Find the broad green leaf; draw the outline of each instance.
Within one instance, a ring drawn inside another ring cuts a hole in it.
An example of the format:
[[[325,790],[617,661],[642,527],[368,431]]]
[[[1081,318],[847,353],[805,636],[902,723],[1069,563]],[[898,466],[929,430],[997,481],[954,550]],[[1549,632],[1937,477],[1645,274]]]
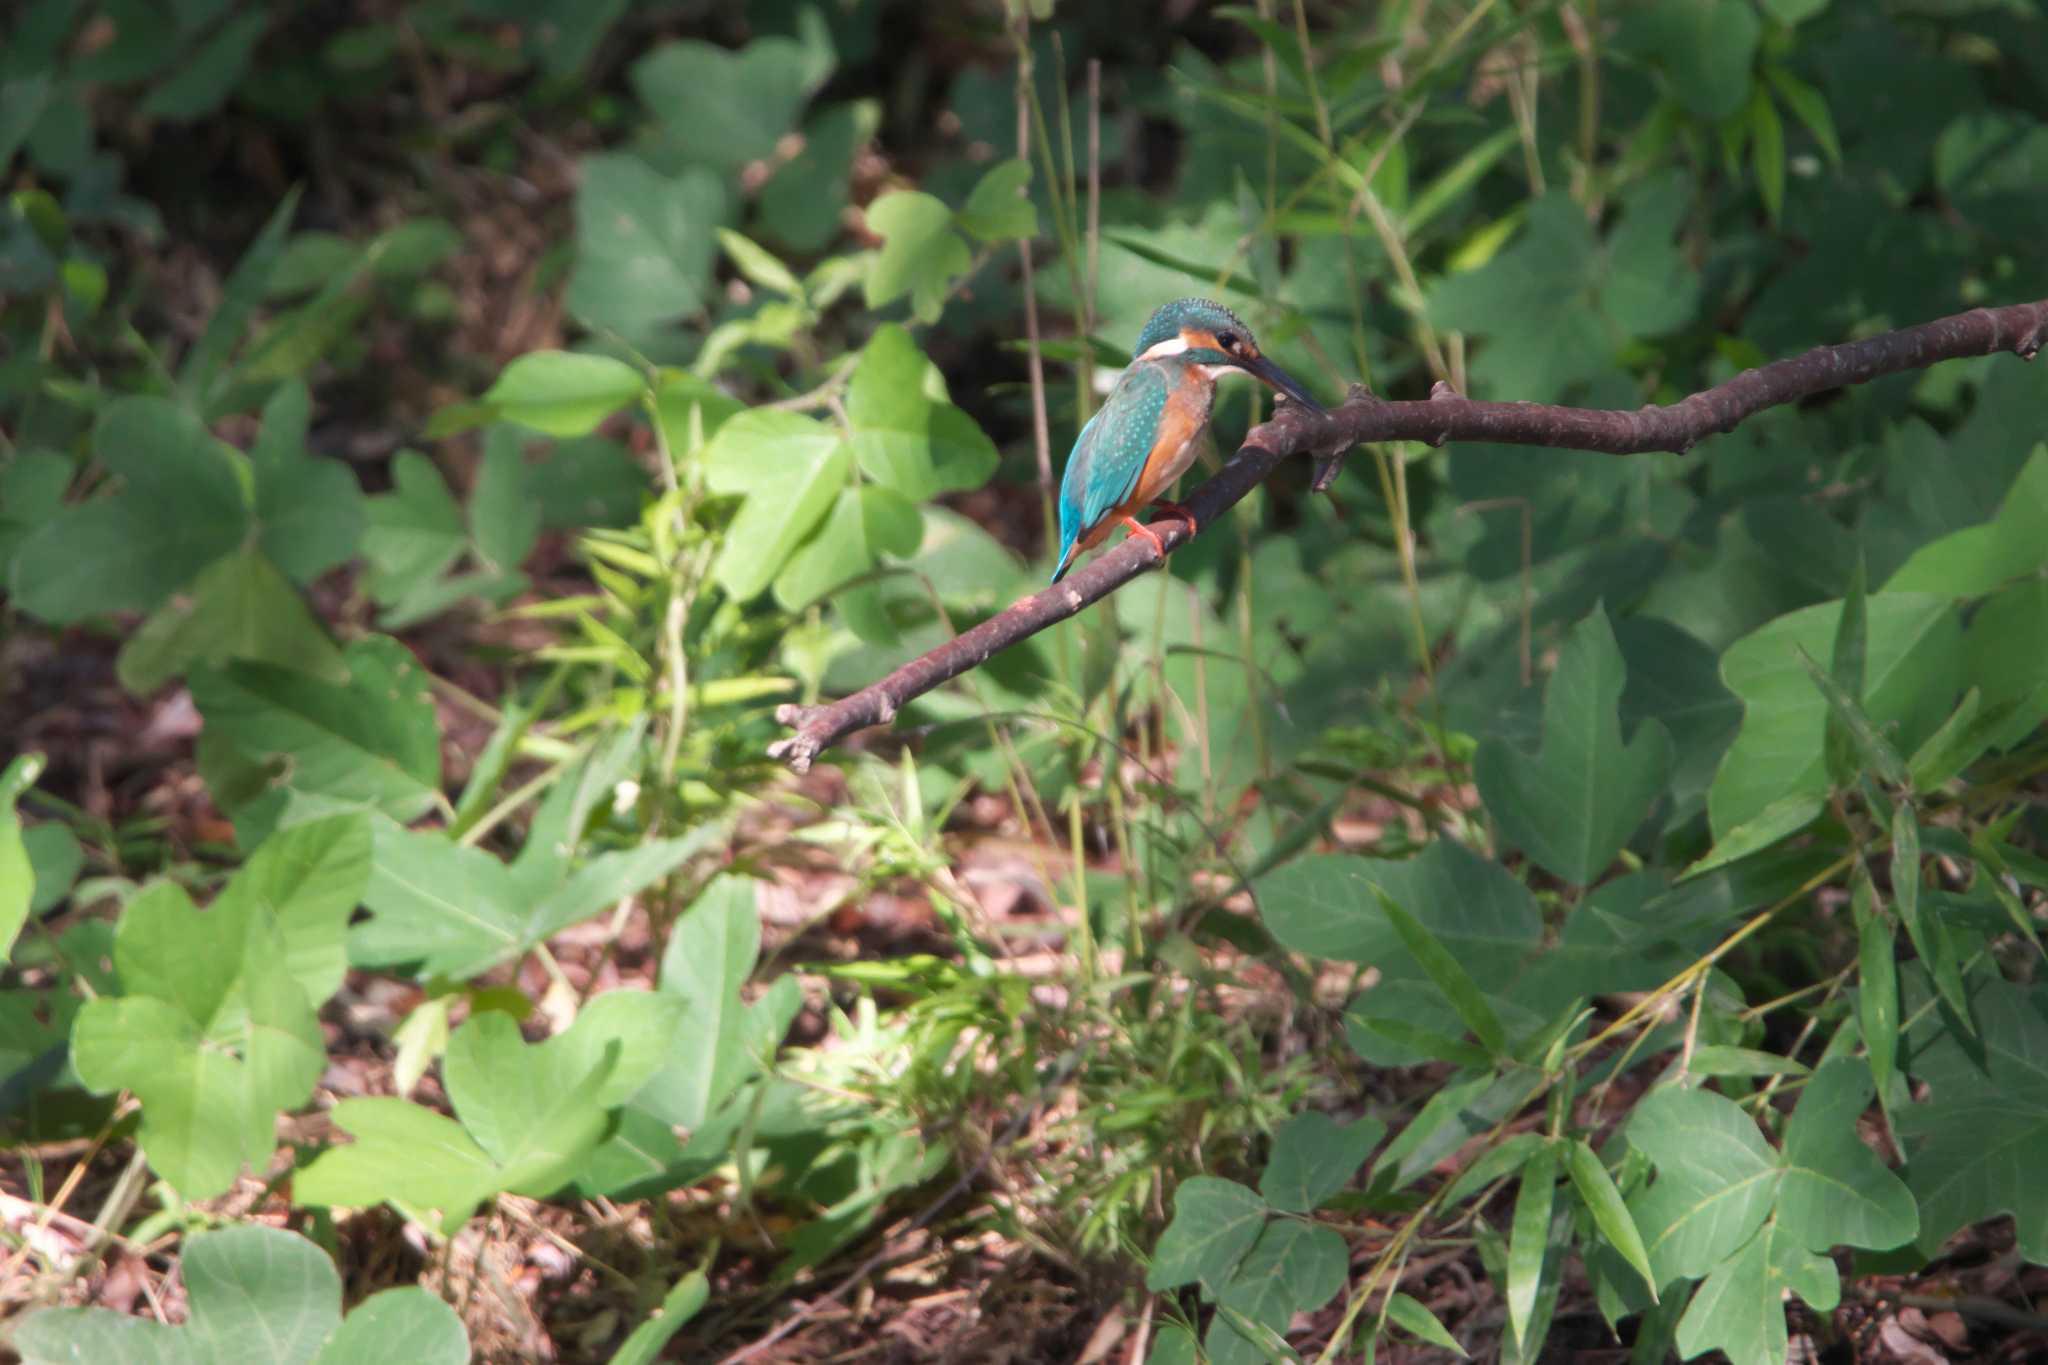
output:
[[[268,663],[340,685],[349,675],[341,654],[299,594],[261,552],[251,547],[218,559],[199,574],[186,591],[160,607],[124,645],[117,660],[117,674],[123,686],[134,694],[148,694],[197,665],[219,666],[234,659]]]
[[[26,451],[0,466],[0,570],[11,564],[21,544],[45,524],[61,514],[65,494],[78,468],[68,456],[49,451]]]
[[[342,1099],[330,1111],[334,1125],[355,1141],[327,1148],[294,1174],[293,1201],[300,1206],[371,1207],[389,1201],[411,1208],[440,1210],[444,1227],[455,1228],[499,1189],[497,1165],[456,1121],[423,1106],[394,1097]]]
[[[1641,724],[1632,743],[1623,744],[1618,708],[1625,680],[1621,655],[1604,611],[1597,611],[1572,630],[1545,691],[1543,743],[1534,759],[1496,739],[1482,744],[1474,767],[1481,795],[1508,840],[1562,879],[1582,886],[1594,881],[1640,824],[1661,792],[1672,762],[1672,745],[1661,724]]]
[[[1702,1277],[1750,1239],[1769,1214],[1775,1199],[1780,1171],[1775,1154],[1763,1140],[1754,1120],[1734,1103],[1711,1091],[1659,1089],[1639,1103],[1627,1126],[1629,1142],[1656,1166],[1656,1180],[1630,1201],[1630,1213],[1644,1238],[1657,1283],[1668,1286],[1675,1277]]]
[[[646,388],[643,376],[630,365],[608,356],[553,350],[527,353],[509,363],[483,397],[509,420],[558,438],[585,435],[612,413],[634,402]]]
[[[1744,720],[1709,793],[1709,813],[1716,836],[1723,836],[1786,798],[1826,795],[1824,736],[1829,707],[1799,658],[1800,649],[1817,658],[1830,650],[1842,607],[1839,602],[1809,607],[1780,618],[1731,645],[1722,655],[1722,679],[1744,701]],[[1945,597],[1889,592],[1869,598],[1866,690],[1859,699],[1872,724],[1885,730],[1899,750],[1911,751],[1946,717],[1960,689],[1961,631],[1952,605]]]
[[[1495,1056],[1506,1050],[1506,1034],[1482,990],[1454,956],[1429,930],[1381,889],[1376,889],[1381,907],[1407,949],[1425,973],[1450,1002],[1467,1029]]]
[[[842,585],[875,569],[883,552],[899,556],[916,551],[923,530],[917,505],[887,487],[867,485],[841,490],[831,510],[808,541],[798,548],[774,582],[775,597],[793,611],[820,599]]]
[[[845,402],[853,427],[853,450],[864,474],[916,503],[943,493],[982,487],[999,460],[995,448],[973,420],[933,391],[935,371],[903,327],[891,323],[879,329],[864,349]]]
[[[366,524],[365,502],[353,473],[342,460],[315,456],[305,449],[311,401],[304,383],[296,379],[280,385],[264,406],[261,431],[249,453],[259,545],[263,555],[294,582],[302,585],[353,556],[363,541]]]
[[[117,491],[65,509],[24,541],[12,562],[9,590],[17,606],[52,623],[65,624],[110,611],[152,609],[207,566],[243,543],[250,524],[248,497],[236,456],[213,437],[189,411],[161,398],[127,397],[114,400],[102,411],[93,436],[96,458],[122,482]]]
[[[372,1295],[343,1319],[341,1278],[324,1252],[304,1237],[281,1229],[252,1223],[190,1234],[179,1264],[189,1309],[180,1327],[102,1308],[45,1310],[18,1321],[10,1340],[28,1365],[75,1365],[79,1362],[123,1362],[129,1365],[216,1365],[220,1362],[261,1360],[266,1365],[385,1365],[401,1359],[411,1365],[461,1365],[470,1358],[467,1337],[453,1309],[417,1287],[390,1289]]]
[[[1802,1076],[1808,1073],[1808,1068],[1794,1058],[1770,1051],[1719,1044],[1701,1044],[1694,1049],[1689,1069],[1694,1074],[1704,1076]]]
[[[1343,1125],[1321,1111],[1307,1110],[1292,1117],[1275,1133],[1268,1163],[1260,1178],[1259,1193],[1272,1208],[1283,1212],[1310,1213],[1345,1186],[1385,1135],[1385,1124],[1374,1118],[1363,1118]]]
[[[759,409],[739,415],[721,426],[704,454],[707,482],[716,493],[743,493],[747,496],[726,534],[725,544],[713,566],[713,575],[732,597],[743,601],[754,597],[767,587],[847,484],[853,456],[834,430],[800,414]]]
[[[675,924],[663,955],[658,984],[659,992],[682,1001],[686,1006],[665,1061],[634,1101],[677,1127],[699,1128],[740,1084],[759,1070],[761,1060],[751,1053],[746,1009],[739,992],[754,971],[760,943],[760,920],[752,881],[729,875],[714,880]]]
[[[1806,128],[1833,165],[1839,169],[1842,164],[1842,155],[1829,106],[1820,91],[1796,78],[1784,66],[1773,64],[1765,67],[1765,73],[1782,102]],[[1802,3],[1806,0],[1788,0],[1789,3]]]
[[[1387,1305],[1387,1317],[1390,1322],[1422,1340],[1456,1353],[1459,1357],[1469,1359],[1470,1355],[1443,1326],[1428,1308],[1407,1294],[1398,1292],[1390,1296]]]
[[[472,1018],[452,1035],[443,1065],[444,1083],[465,1130],[498,1163],[500,1187],[543,1198],[572,1178],[576,1164],[602,1138],[606,1117],[599,1101],[618,1059],[615,1054],[599,1056],[595,1068],[577,1072],[564,1063],[584,1060],[563,1047],[567,1035],[530,1045],[523,1040],[518,1025],[504,1014],[492,1010]]]
[[[1754,56],[1763,29],[1751,0],[1658,0],[1630,13],[1625,44],[1653,61],[1674,96],[1689,112],[1707,119],[1724,119],[1742,108],[1750,93]]]
[[[1251,1247],[1224,1283],[1215,1288],[1218,1303],[1277,1333],[1284,1333],[1294,1313],[1319,1310],[1344,1287],[1349,1267],[1349,1252],[1343,1236],[1334,1228],[1293,1219],[1268,1220]]]
[[[757,38],[738,52],[697,40],[665,43],[632,65],[630,76],[635,91],[668,132],[694,159],[729,175],[749,162],[770,157],[830,68],[821,68],[816,54],[794,39],[773,36]]]
[[[367,525],[361,542],[368,563],[367,588],[382,603],[396,602],[421,581],[437,578],[468,546],[463,514],[436,466],[425,456],[407,449],[398,453],[392,464],[393,491],[366,500]]]
[[[1174,1193],[1174,1215],[1154,1249],[1145,1287],[1157,1293],[1196,1281],[1212,1294],[1228,1283],[1236,1267],[1259,1239],[1270,1209],[1257,1193],[1232,1181],[1210,1176],[1194,1176],[1182,1182]]]
[[[1688,1358],[1719,1347],[1735,1365],[1776,1365],[1786,1359],[1788,1341],[1783,1301],[1789,1289],[1819,1313],[1828,1313],[1839,1300],[1840,1274],[1831,1259],[1802,1248],[1775,1219],[1768,1219],[1703,1280],[1680,1321],[1676,1340],[1680,1353]]]
[[[990,242],[1033,237],[1037,231],[1036,211],[1025,191],[1032,178],[1030,163],[1022,159],[1013,159],[995,165],[983,174],[958,215],[960,226],[973,235]]]
[[[390,637],[372,636],[351,643],[343,656],[351,677],[340,687],[296,671],[259,663],[236,662],[220,669],[197,669],[190,678],[191,693],[205,721],[209,743],[226,747],[247,763],[282,760],[282,779],[266,797],[282,805],[285,791],[308,793],[344,805],[373,806],[400,820],[415,819],[437,799],[440,777],[439,731],[421,668],[408,649]]]
[[[2007,750],[2031,736],[2048,712],[2048,697],[2043,694],[2044,682],[2048,682],[2048,579],[2038,577],[2018,582],[1983,601],[1973,614],[1965,643],[1968,677],[1982,692],[1983,714],[1963,737],[1951,761],[1965,753],[1972,759],[1985,749]]]
[[[259,846],[214,900],[209,913],[270,917],[276,924],[286,952],[281,964],[316,1006],[326,1001],[341,985],[347,966],[345,944],[349,918],[363,898],[371,867],[371,830],[369,817],[358,812],[314,820],[278,831]]]
[[[1949,1011],[1926,1009],[1929,993],[1923,974],[1909,971],[1902,976],[1905,1016],[1916,1021],[1909,1030],[1901,1067],[1929,1085],[1927,1102],[1898,1107],[1892,1116],[1908,1157],[1907,1181],[1921,1213],[1917,1245],[1931,1256],[1959,1227],[2007,1212],[2014,1216],[2020,1253],[2034,1264],[2048,1263],[2048,1184],[2039,1179],[2040,1155],[2048,1145],[2048,987],[2015,985],[1981,974],[1971,979],[1969,1007],[1976,1023],[1975,1037]]]
[[[1559,1152],[1556,1142],[1539,1145],[1523,1169],[1513,1216],[1507,1266],[1506,1293],[1510,1330],[1526,1356],[1531,1345],[1530,1328],[1542,1279],[1550,1238],[1551,1212],[1557,1183]]]
[[[1455,1033],[1461,1021],[1402,940],[1377,898],[1381,892],[1409,911],[1451,953],[1514,1034],[1516,1025],[1506,1014],[1538,942],[1541,926],[1534,899],[1504,868],[1450,840],[1436,840],[1420,856],[1402,861],[1313,855],[1284,865],[1254,882],[1263,921],[1280,943],[1305,954],[1373,965],[1381,972],[1381,983],[1362,993],[1349,1009],[1352,1016],[1391,1019],[1438,1033]],[[1373,1040],[1354,1027],[1351,1041],[1368,1059],[1386,1065],[1414,1065],[1420,1053]]]
[[[911,296],[912,315],[922,322],[936,321],[954,281],[969,270],[973,262],[966,243],[953,228],[953,214],[941,200],[917,191],[895,191],[882,195],[865,209],[868,229],[884,238],[884,247],[865,280],[864,295],[868,308],[880,308],[907,294]]]
[[[17,807],[18,800],[43,771],[46,760],[42,754],[21,754],[12,759],[0,776],[0,963],[5,963],[37,897],[37,875],[24,837]]]
[[[313,1009],[296,980],[276,968],[284,953],[282,939],[268,916],[239,905],[204,914],[172,883],[157,883],[128,904],[116,933],[114,956],[123,994],[88,1001],[73,1024],[72,1059],[80,1079],[95,1092],[131,1090],[143,1104],[139,1141],[152,1166],[188,1199],[207,1199],[227,1190],[245,1163],[262,1170],[273,1151],[276,1116],[306,1101],[325,1064],[325,1047]]]
[[[576,210],[576,258],[567,295],[568,306],[580,319],[636,336],[703,308],[710,288],[716,251],[715,229],[731,220],[732,208],[723,177],[694,165],[669,177],[628,151],[587,156],[580,160]]]
[[[774,237],[798,252],[811,252],[825,247],[841,230],[841,217],[848,202],[853,157],[858,147],[871,137],[880,120],[879,102],[865,99],[830,106],[810,117],[803,130],[803,147],[795,157],[781,165],[759,192],[760,220]]]
[[[529,470],[521,442],[510,427],[495,427],[485,436],[483,457],[470,496],[467,516],[471,538],[481,563],[504,573],[515,573],[533,547],[543,520],[543,506],[529,489]]]
[[[1566,1154],[1567,1170],[1581,1201],[1609,1246],[1640,1274],[1654,1301],[1657,1297],[1657,1283],[1640,1233],[1615,1182],[1596,1152],[1582,1139],[1570,1139]]]
[[[1782,1158],[1784,1177],[1778,1194],[1777,1217],[1783,1234],[1807,1250],[1824,1251],[1840,1244],[1880,1251],[1910,1242],[1919,1230],[1919,1217],[1912,1193],[1858,1135],[1857,1124],[1875,1093],[1868,1066],[1846,1055],[1825,1063],[1809,1078],[1786,1130]]]

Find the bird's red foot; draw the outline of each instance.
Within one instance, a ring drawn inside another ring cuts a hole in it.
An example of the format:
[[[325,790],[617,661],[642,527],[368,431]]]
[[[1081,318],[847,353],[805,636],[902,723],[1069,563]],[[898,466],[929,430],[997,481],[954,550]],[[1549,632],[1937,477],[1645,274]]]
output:
[[[1198,532],[1198,522],[1193,513],[1185,506],[1176,502],[1159,499],[1152,504],[1152,508],[1185,522],[1190,538]]]
[[[1131,535],[1141,537],[1150,542],[1155,551],[1163,559],[1167,552],[1163,542],[1149,527],[1138,522],[1134,517],[1127,515],[1121,519]]]

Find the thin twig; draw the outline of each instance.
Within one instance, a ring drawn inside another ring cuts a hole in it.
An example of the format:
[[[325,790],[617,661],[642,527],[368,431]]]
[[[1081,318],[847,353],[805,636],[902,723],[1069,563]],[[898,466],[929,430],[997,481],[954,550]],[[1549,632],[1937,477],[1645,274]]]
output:
[[[1670,405],[1627,410],[1584,409],[1531,403],[1471,401],[1439,382],[1427,401],[1383,401],[1356,387],[1342,405],[1320,418],[1292,403],[1281,404],[1272,419],[1252,429],[1231,460],[1186,500],[1197,524],[1210,527],[1290,456],[1309,454],[1325,461],[1316,489],[1324,490],[1340,468],[1333,456],[1362,443],[1418,439],[1435,446],[1453,440],[1531,445],[1623,455],[1659,451],[1685,452],[1704,437],[1727,432],[1759,411],[1892,373],[1920,369],[1944,360],[2009,351],[2031,360],[2048,334],[2048,300],[1975,310],[1851,343],[1822,347],[1741,374]],[[805,772],[818,753],[855,730],[892,720],[905,703],[1109,594],[1164,558],[1147,540],[1133,536],[1057,584],[1030,596],[851,696],[825,706],[782,706],[776,716],[795,732],[769,746],[769,755]],[[1175,516],[1150,527],[1166,552],[1188,540],[1187,523]]]

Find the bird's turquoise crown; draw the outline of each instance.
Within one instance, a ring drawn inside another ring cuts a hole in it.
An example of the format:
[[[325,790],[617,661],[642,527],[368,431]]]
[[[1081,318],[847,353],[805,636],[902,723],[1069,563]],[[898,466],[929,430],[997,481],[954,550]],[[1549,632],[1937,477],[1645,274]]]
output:
[[[1133,355],[1141,356],[1157,344],[1179,337],[1184,329],[1193,329],[1213,334],[1230,330],[1249,342],[1250,334],[1241,319],[1216,301],[1190,296],[1170,302],[1156,310],[1140,334]]]

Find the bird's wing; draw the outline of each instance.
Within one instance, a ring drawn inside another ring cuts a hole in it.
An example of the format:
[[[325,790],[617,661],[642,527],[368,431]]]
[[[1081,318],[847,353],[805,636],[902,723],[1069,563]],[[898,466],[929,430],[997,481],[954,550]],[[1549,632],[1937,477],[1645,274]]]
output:
[[[1061,486],[1062,569],[1078,541],[1132,495],[1152,449],[1169,393],[1169,381],[1163,366],[1141,362],[1128,368],[1103,408],[1083,427],[1069,458]]]

